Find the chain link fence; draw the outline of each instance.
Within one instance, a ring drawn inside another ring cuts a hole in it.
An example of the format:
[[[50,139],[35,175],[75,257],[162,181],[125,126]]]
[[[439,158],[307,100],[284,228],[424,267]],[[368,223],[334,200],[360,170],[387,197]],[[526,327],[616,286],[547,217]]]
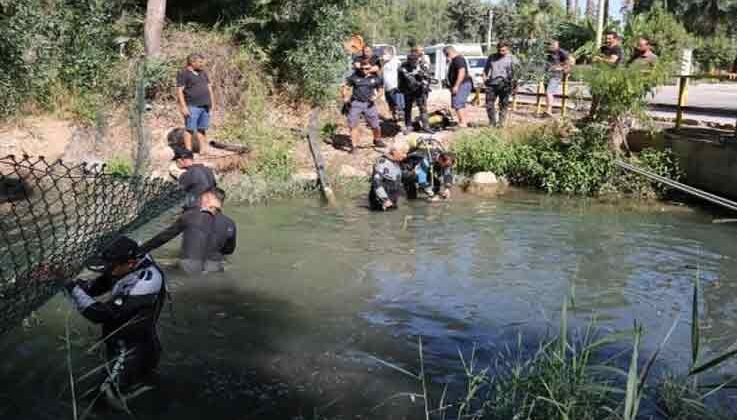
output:
[[[124,177],[106,173],[103,167],[84,164],[66,164],[61,161],[48,161],[43,158],[10,156],[0,157],[0,334],[12,328],[48,300],[59,290],[64,279],[74,276],[84,268],[86,262],[117,234],[130,232],[159,216],[182,201],[183,193],[174,182],[140,176]]]

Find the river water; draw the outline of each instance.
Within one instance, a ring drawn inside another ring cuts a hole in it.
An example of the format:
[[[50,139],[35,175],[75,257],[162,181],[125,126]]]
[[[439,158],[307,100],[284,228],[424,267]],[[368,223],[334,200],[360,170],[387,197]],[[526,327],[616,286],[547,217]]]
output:
[[[737,225],[711,223],[713,215],[700,210],[666,206],[611,205],[515,191],[495,200],[461,197],[447,203],[411,203],[390,214],[369,214],[360,198],[329,210],[314,200],[283,201],[264,207],[235,207],[227,210],[239,225],[239,245],[226,273],[193,279],[168,269],[174,309],[164,311],[161,322],[163,347],[160,388],[139,398],[132,407],[138,418],[185,419],[375,418],[388,419],[419,418],[421,403],[399,393],[420,391],[417,381],[379,362],[377,358],[413,372],[418,371],[418,340],[422,339],[425,368],[436,392],[447,382],[455,389],[461,376],[460,351],[467,357],[475,346],[480,365],[517,340],[519,332],[532,347],[539,337],[557,332],[561,305],[566,296],[573,295],[572,327],[582,327],[594,314],[602,331],[628,331],[636,319],[645,326],[644,354],[654,349],[677,317],[681,320],[664,352],[660,369],[685,370],[690,356],[690,308],[693,281],[699,271],[703,284],[703,331],[707,354],[725,349],[737,339],[737,284],[730,279],[737,271],[734,241]],[[64,335],[69,324],[72,370],[77,378],[99,363],[97,355],[84,352],[98,337],[96,329],[72,312],[67,302],[58,295],[23,325],[0,338],[0,419],[73,418]],[[164,261],[177,252],[175,242],[156,254]],[[91,385],[83,379],[75,389],[80,394]],[[83,412],[88,402],[81,398],[77,408]]]

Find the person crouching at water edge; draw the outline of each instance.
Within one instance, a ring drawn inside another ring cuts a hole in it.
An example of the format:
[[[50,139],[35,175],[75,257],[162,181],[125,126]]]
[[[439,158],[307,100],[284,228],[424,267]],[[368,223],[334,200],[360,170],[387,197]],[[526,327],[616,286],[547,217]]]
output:
[[[418,195],[418,190],[423,192],[428,200],[449,199],[454,180],[453,167],[456,158],[452,153],[444,151],[438,142],[431,138],[422,138],[410,142],[410,150],[402,165],[405,173],[403,178],[408,199],[416,199]]]
[[[391,147],[389,151],[378,159],[374,165],[371,181],[371,186],[369,194],[369,205],[371,210],[376,211],[386,211],[398,208],[398,202],[402,187],[402,170],[400,164],[406,157],[406,151],[396,147]]]
[[[178,168],[184,171],[178,178],[178,185],[186,192],[185,202],[183,207],[185,211],[191,209],[200,207],[200,196],[206,191],[214,189],[217,185],[213,171],[209,168],[201,164],[195,164],[193,154],[190,150],[180,147],[174,148],[174,160]]]
[[[145,252],[149,252],[160,247],[183,233],[179,265],[184,271],[190,274],[224,271],[225,255],[231,255],[236,249],[236,226],[233,220],[222,213],[222,206],[226,195],[223,190],[217,188],[202,194],[200,199],[201,207],[185,211],[172,226],[166,229],[144,244],[142,248]]]
[[[102,336],[106,346],[107,367],[104,371],[108,374],[98,389],[114,408],[125,408],[127,400],[152,388],[161,350],[157,329],[158,320],[166,295],[165,275],[151,257],[143,252],[135,241],[122,235],[102,252],[93,269],[101,268],[103,274],[92,281],[76,280],[68,281],[64,286],[66,293],[80,313],[91,322],[102,325]],[[109,293],[108,299],[96,299]]]

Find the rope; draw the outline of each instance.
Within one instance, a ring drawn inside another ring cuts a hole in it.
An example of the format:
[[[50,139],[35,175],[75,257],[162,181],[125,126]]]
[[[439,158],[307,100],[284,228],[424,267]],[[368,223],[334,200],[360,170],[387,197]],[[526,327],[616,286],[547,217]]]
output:
[[[689,186],[640,168],[630,164],[618,160],[613,163],[618,166],[624,169],[651,179],[702,199],[732,210],[737,211],[737,202],[732,201],[696,188]]]
[[[86,262],[118,234],[131,232],[175,206],[183,199],[183,193],[174,182],[142,177],[121,177],[106,173],[103,166],[82,164],[68,165],[60,160],[52,162],[40,158],[8,156],[0,157],[0,334],[12,327],[49,299],[59,290],[61,280],[74,276],[84,268]]]

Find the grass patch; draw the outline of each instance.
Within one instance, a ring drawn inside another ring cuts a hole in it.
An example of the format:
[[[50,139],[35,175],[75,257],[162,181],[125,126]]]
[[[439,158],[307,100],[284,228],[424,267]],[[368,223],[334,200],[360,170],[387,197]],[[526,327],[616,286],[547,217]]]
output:
[[[616,159],[621,158],[663,176],[678,180],[681,174],[671,152],[648,149],[633,157],[623,158],[611,152],[607,146],[607,130],[605,125],[592,124],[579,128],[554,124],[522,128],[505,134],[495,129],[485,129],[470,131],[459,138],[453,145],[452,149],[457,155],[459,172],[469,174],[484,171],[490,171],[505,177],[513,184],[532,187],[554,193],[573,195],[593,196],[616,193],[646,197],[664,196],[668,190],[637,175],[624,173],[613,164]]]

